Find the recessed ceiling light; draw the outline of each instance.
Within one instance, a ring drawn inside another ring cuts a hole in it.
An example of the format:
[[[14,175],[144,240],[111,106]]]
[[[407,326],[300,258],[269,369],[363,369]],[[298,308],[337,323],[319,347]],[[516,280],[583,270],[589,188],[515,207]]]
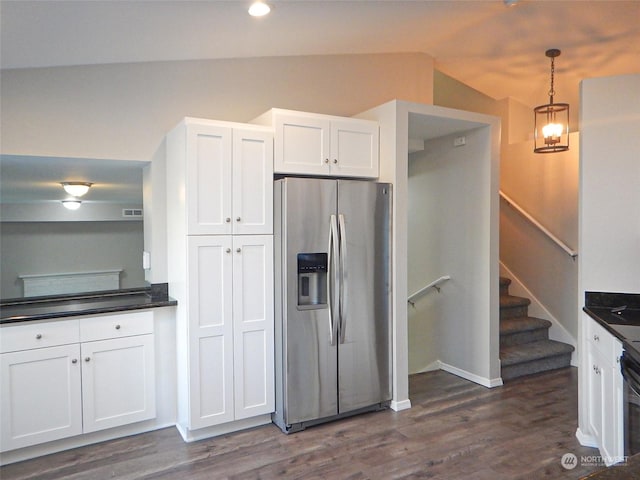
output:
[[[248,11],[249,15],[257,17],[267,15],[271,10],[270,6],[262,1],[255,1],[250,7]]]

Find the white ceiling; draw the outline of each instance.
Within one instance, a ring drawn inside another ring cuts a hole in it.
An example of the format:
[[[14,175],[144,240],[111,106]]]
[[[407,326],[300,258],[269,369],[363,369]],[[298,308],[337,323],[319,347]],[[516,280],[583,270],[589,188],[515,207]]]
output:
[[[302,55],[405,52],[424,52],[433,57],[439,70],[496,99],[512,97],[530,106],[547,103],[549,86],[549,61],[543,53],[550,48],[561,48],[562,54],[556,61],[556,101],[577,106],[580,79],[640,72],[640,0],[519,0],[515,6],[506,6],[503,0],[369,1],[271,0],[272,14],[256,19],[247,15],[248,0],[213,1],[165,0],[84,0],[62,1],[0,0],[0,68],[5,69],[176,60]]]
[[[546,103],[549,86],[549,62],[543,53],[549,48],[560,48],[563,52],[557,63],[556,100],[577,104],[579,81],[584,78],[640,72],[640,0],[567,0],[519,0],[515,6],[506,6],[503,0],[375,1],[272,0],[273,12],[264,18],[252,18],[246,12],[248,0],[213,1],[167,0],[85,0],[63,1],[2,0],[0,4],[0,65],[2,69],[151,61],[271,56],[389,52],[424,52],[434,57],[439,70],[496,99],[511,96],[530,106]]]

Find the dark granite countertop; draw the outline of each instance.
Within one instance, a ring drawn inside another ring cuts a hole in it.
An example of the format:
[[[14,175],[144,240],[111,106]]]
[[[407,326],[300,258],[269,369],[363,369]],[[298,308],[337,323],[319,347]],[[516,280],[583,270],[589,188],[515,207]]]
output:
[[[9,300],[0,302],[0,324],[8,324],[56,318],[95,314],[110,313],[177,305],[177,301],[169,297],[167,284],[154,284],[146,288],[91,293],[82,295],[65,295],[50,297],[38,297]]]
[[[630,334],[633,330],[628,327],[636,327],[640,326],[640,294],[611,293],[595,292],[586,292],[585,297],[585,305],[583,310],[599,324],[618,339],[622,341],[625,349],[633,349],[640,355],[637,343],[638,338],[631,339],[624,333]]]

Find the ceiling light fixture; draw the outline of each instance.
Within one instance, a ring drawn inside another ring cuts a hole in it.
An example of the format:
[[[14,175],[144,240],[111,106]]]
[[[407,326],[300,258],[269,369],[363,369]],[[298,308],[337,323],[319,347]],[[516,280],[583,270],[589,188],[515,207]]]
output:
[[[82,202],[79,200],[63,200],[62,203],[64,207],[70,210],[76,210],[80,208]]]
[[[539,106],[534,109],[534,153],[551,153],[565,151],[569,150],[569,104],[565,103],[554,103],[554,97],[555,93],[554,88],[554,61],[562,52],[558,49],[549,49],[544,54],[551,59],[551,78],[549,94],[549,103],[544,105]]]
[[[85,182],[62,182],[61,184],[65,191],[70,195],[76,197],[80,197],[86,194],[93,183]]]
[[[248,11],[251,16],[258,17],[263,16],[268,14],[271,10],[270,6],[262,1],[259,0],[252,3]]]

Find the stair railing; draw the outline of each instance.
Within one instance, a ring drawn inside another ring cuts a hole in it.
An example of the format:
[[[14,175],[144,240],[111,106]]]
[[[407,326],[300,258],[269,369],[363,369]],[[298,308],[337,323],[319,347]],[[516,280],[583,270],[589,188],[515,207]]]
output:
[[[415,307],[415,300],[428,292],[432,288],[440,292],[440,285],[445,282],[451,279],[447,274],[446,276],[442,276],[428,284],[412,294],[408,298],[408,303]]]
[[[578,252],[572,249],[559,239],[539,222],[508,196],[500,190],[499,194],[506,202],[526,219],[541,231],[575,260],[575,258],[578,254]]]

